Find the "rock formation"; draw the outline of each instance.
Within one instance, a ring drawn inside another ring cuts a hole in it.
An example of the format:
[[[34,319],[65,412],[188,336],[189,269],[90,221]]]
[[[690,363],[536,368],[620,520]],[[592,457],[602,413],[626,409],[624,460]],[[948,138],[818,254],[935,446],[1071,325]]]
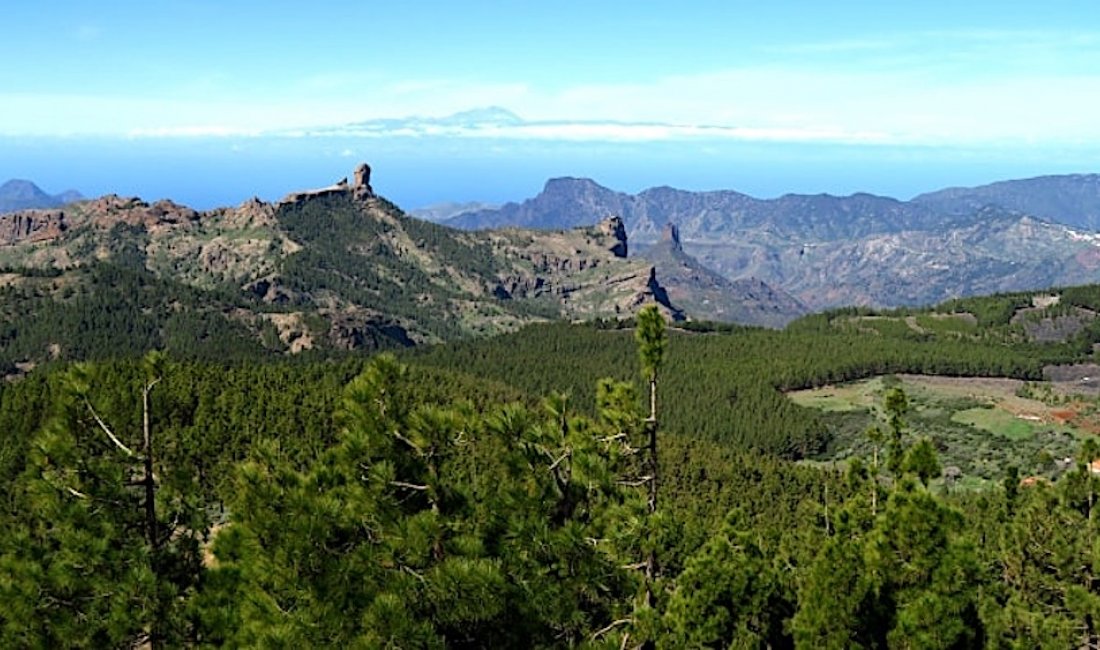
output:
[[[0,215],[0,245],[12,245],[23,241],[34,242],[47,241],[58,237],[68,228],[64,212],[60,210],[30,210],[26,211]]]
[[[368,164],[364,163],[358,166],[354,171],[354,183],[352,186],[353,197],[360,200],[372,198],[375,196],[370,183],[371,168]]]
[[[618,216],[611,216],[598,223],[596,227],[600,234],[606,237],[610,237],[613,240],[609,249],[616,257],[625,258],[628,254],[627,232],[623,220]]]
[[[674,250],[681,251],[683,250],[678,227],[673,223],[669,222],[665,226],[662,232],[661,239],[662,242],[667,242]]]
[[[348,195],[357,200],[367,200],[375,197],[370,181],[371,169],[369,165],[362,163],[354,171],[353,181],[350,186],[346,177],[332,185],[321,188],[290,193],[278,203],[283,204],[293,204],[312,198],[337,195]]]

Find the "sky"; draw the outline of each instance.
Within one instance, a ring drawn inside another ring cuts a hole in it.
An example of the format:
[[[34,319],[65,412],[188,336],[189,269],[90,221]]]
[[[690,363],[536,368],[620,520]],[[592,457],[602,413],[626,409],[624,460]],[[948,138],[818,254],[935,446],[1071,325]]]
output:
[[[51,190],[164,192],[204,206],[330,181],[356,157],[368,159],[408,208],[434,200],[517,200],[534,193],[549,175],[588,175],[628,192],[665,183],[692,189],[727,188],[757,193],[874,191],[902,197],[952,184],[975,184],[1015,176],[1096,171],[1100,134],[1100,5],[1090,2],[660,2],[313,2],[183,1],[45,2],[6,6],[0,58],[0,179],[30,177]],[[383,129],[369,138],[332,127],[384,119],[435,118],[486,107],[505,108],[529,125],[522,129],[469,129],[460,133]]]

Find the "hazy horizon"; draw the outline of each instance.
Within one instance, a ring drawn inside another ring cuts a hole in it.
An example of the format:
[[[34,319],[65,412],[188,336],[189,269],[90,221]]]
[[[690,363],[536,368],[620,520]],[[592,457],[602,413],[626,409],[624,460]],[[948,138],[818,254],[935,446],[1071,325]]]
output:
[[[234,204],[254,195],[271,200],[291,191],[331,183],[363,160],[375,167],[375,189],[409,210],[442,201],[519,201],[536,194],[551,176],[584,176],[626,193],[664,184],[688,190],[730,189],[765,198],[791,193],[875,193],[902,199],[940,188],[1043,175],[1098,172],[1100,129],[1092,108],[1100,104],[1100,73],[1087,63],[1100,57],[1100,31],[1088,28],[1100,10],[1086,2],[1052,3],[1040,9],[982,2],[873,6],[853,2],[697,3],[676,13],[656,4],[567,2],[518,8],[483,3],[364,6],[327,3],[305,13],[289,3],[121,2],[103,6],[69,1],[7,8],[11,31],[0,44],[0,56],[19,63],[0,70],[0,180],[25,177],[51,192],[74,188],[89,196],[112,193],[176,200],[200,208]]]

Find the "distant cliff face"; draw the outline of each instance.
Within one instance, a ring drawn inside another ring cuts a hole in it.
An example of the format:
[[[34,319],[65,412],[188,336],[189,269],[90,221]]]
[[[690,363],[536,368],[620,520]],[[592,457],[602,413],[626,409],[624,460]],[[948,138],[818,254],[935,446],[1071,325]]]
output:
[[[52,285],[36,285],[40,290],[73,292],[95,275],[82,272],[105,263],[123,267],[150,279],[177,283],[213,309],[211,318],[228,320],[252,329],[257,337],[290,353],[317,347],[347,349],[435,341],[511,330],[530,322],[555,318],[627,317],[646,304],[658,303],[669,318],[682,318],[682,312],[670,301],[651,263],[627,257],[627,232],[621,219],[612,216],[588,227],[550,232],[513,229],[471,233],[413,219],[373,192],[369,168],[361,165],[352,178],[326,188],[296,192],[275,205],[252,199],[236,207],[200,212],[167,200],[152,202],[110,195],[52,210],[33,210],[0,215],[0,268],[16,271],[2,275],[4,284],[28,283],[46,269],[64,274]]]
[[[0,215],[0,246],[7,245],[12,245],[22,242],[37,242],[51,240],[61,236],[66,228],[65,217],[62,211],[37,210],[5,215]]]
[[[678,249],[729,280],[762,282],[812,309],[849,305],[892,306],[933,303],[959,296],[1100,281],[1100,239],[1048,220],[1100,225],[1100,176],[1070,176],[1014,181],[982,188],[950,190],[906,202],[865,194],[840,197],[825,195],[789,195],[765,201],[731,191],[689,192],[661,186],[633,195],[608,190],[589,180],[564,178],[549,181],[540,195],[523,202],[460,215],[447,222],[466,229],[517,223],[536,228],[557,228],[594,222],[606,214],[620,214],[633,246],[656,244],[672,224]],[[672,276],[658,265],[658,275],[669,285]]]
[[[754,278],[731,280],[712,270],[684,251],[677,226],[670,223],[665,225],[660,242],[643,251],[642,257],[653,264],[662,284],[666,288],[670,301],[679,306],[693,318],[707,320],[773,327],[781,327],[807,312],[806,307],[788,294]]]
[[[628,244],[624,225],[619,217],[611,216],[593,226],[557,231],[542,231],[507,229],[484,232],[505,258],[518,261],[494,292],[510,298],[530,298],[545,295],[558,296],[568,317],[577,318],[630,316],[647,303],[657,303],[669,319],[678,320],[684,317],[682,310],[669,299],[662,280],[653,265],[645,260],[627,258]]]

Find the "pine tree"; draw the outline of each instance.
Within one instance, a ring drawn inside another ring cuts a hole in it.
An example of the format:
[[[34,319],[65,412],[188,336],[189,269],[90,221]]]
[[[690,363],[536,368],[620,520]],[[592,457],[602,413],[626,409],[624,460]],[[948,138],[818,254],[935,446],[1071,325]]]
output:
[[[895,478],[899,478],[903,470],[906,448],[904,438],[904,431],[905,423],[903,418],[909,407],[907,396],[901,388],[896,387],[888,390],[884,398],[883,408],[887,416],[890,436],[889,441],[889,448],[888,467],[894,473]]]
[[[621,415],[626,389],[608,387],[608,414],[602,424],[570,415],[565,396],[550,397],[540,413],[512,405],[483,416],[467,406],[441,407],[412,402],[405,368],[383,354],[348,386],[338,419],[342,426],[339,442],[303,471],[294,468],[274,445],[264,445],[242,471],[229,527],[217,537],[214,577],[226,592],[210,601],[237,603],[237,612],[218,620],[205,608],[221,642],[251,645],[454,647],[524,647],[617,640],[626,628],[625,605],[635,586],[617,550],[621,537],[637,537],[637,516],[615,468],[624,437],[610,423],[629,424]]]
[[[200,544],[208,525],[194,484],[184,468],[170,468],[154,462],[150,392],[160,375],[148,374],[143,381],[142,426],[113,426],[94,404],[103,391],[123,391],[123,386],[97,386],[98,378],[89,366],[76,366],[68,373],[56,396],[53,419],[33,437],[25,469],[15,482],[6,530],[0,537],[0,561],[6,578],[0,582],[0,646],[115,646],[144,643],[177,645],[193,636],[186,609],[199,585],[202,573]],[[152,355],[146,368],[151,372],[163,369],[162,360]]]
[[[649,414],[645,421],[646,443],[646,452],[643,470],[643,480],[647,486],[648,496],[647,500],[649,537],[645,560],[645,589],[643,610],[652,610],[655,605],[654,591],[659,572],[656,544],[656,538],[659,485],[657,388],[658,374],[664,361],[668,340],[664,318],[656,305],[648,305],[638,311],[635,335],[643,378],[647,381],[649,390]],[[653,632],[647,632],[646,648],[652,647]]]
[[[753,540],[751,533],[740,531],[739,518],[735,515],[688,560],[684,570],[678,577],[663,618],[667,632],[660,645],[667,647],[786,647],[791,643],[784,631],[784,620],[792,614],[793,606],[783,598],[778,579],[766,555]]]

